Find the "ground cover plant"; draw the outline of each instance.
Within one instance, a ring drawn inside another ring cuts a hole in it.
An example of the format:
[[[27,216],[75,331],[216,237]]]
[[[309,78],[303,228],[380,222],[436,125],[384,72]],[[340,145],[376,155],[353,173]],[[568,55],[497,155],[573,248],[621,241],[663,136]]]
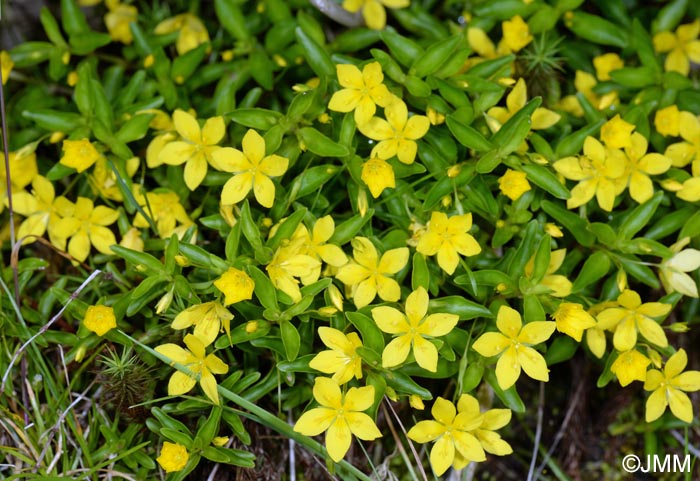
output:
[[[700,479],[698,268],[700,264],[700,3],[683,0],[669,2],[552,0],[345,0],[173,1],[60,0],[33,12],[13,4],[2,12],[3,163],[0,167],[1,274],[0,321],[0,473],[4,479],[254,480],[535,480]],[[681,468],[637,473],[629,458],[686,460]]]

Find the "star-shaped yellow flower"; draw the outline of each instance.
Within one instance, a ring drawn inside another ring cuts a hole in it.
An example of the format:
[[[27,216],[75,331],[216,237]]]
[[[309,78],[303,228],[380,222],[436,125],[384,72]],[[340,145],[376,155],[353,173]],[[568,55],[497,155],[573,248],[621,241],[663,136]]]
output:
[[[371,417],[363,412],[370,408],[374,402],[374,386],[367,386],[359,388],[352,387],[343,395],[338,384],[330,378],[318,377],[314,381],[313,394],[320,407],[311,409],[303,414],[297,421],[293,430],[308,436],[315,436],[327,430],[325,443],[329,455],[333,461],[338,462],[345,456],[351,444],[353,435],[363,440],[373,440],[382,436]]]
[[[289,159],[274,154],[265,156],[265,140],[255,130],[249,129],[242,139],[242,151],[229,147],[225,147],[214,153],[213,157],[218,169],[236,174],[224,184],[221,196],[221,202],[225,205],[235,204],[243,200],[252,188],[256,200],[264,207],[269,208],[273,206],[275,194],[275,186],[270,177],[277,177],[283,175],[287,170],[289,163]]]
[[[225,295],[225,299],[224,304],[227,306],[245,300],[252,299],[252,295],[255,287],[255,282],[248,274],[241,270],[233,267],[231,267],[213,282],[214,286]]]
[[[331,215],[327,215],[317,220],[313,226],[310,233],[304,225],[300,224],[293,237],[295,239],[304,239],[301,252],[317,260],[321,260],[327,264],[334,267],[339,267],[347,263],[348,259],[346,255],[339,246],[327,242],[333,235],[335,228],[335,223]],[[318,280],[320,276],[321,268],[320,262],[312,271],[310,275],[302,277],[301,280],[304,285],[308,285]]]
[[[189,454],[185,446],[175,443],[165,441],[161,450],[160,455],[155,459],[163,469],[167,473],[180,471],[185,468],[189,459]]]
[[[83,324],[86,328],[100,336],[102,336],[112,329],[117,327],[115,314],[112,307],[101,305],[92,305],[87,308],[83,322]]]
[[[346,334],[336,329],[330,327],[322,326],[317,330],[324,344],[331,349],[318,353],[309,363],[309,367],[327,374],[333,373],[332,379],[339,385],[345,384],[354,377],[358,379],[362,379],[362,360],[355,350],[363,345],[357,333],[353,332]]]
[[[107,227],[115,222],[119,216],[118,211],[104,206],[94,206],[91,199],[79,196],[70,215],[60,220],[55,226],[55,234],[64,239],[71,239],[68,243],[68,253],[80,262],[84,261],[88,257],[91,245],[104,254],[112,254],[110,246],[117,243],[113,232]]]
[[[595,196],[600,207],[604,210],[610,212],[614,206],[615,197],[623,191],[625,186],[619,179],[624,175],[626,166],[625,159],[622,151],[606,149],[599,141],[592,137],[587,137],[584,142],[583,156],[569,157],[556,161],[553,165],[554,169],[568,179],[580,182],[571,191],[571,196],[567,201],[567,208],[572,209],[585,204]]]
[[[647,368],[652,361],[635,349],[630,350],[620,353],[617,358],[610,367],[611,372],[616,375],[621,386],[625,387],[635,380],[640,381],[645,381],[647,373]]]
[[[700,40],[697,39],[700,32],[700,20],[697,20],[692,23],[681,25],[676,29],[675,33],[669,32],[660,32],[653,36],[653,43],[655,51],[660,52],[670,52],[667,56],[664,65],[665,71],[675,71],[687,76],[690,70],[690,62],[700,63]]]
[[[112,40],[120,42],[127,45],[133,43],[133,36],[129,24],[137,21],[138,15],[138,11],[135,6],[121,3],[117,0],[106,0],[105,4],[109,10],[104,17],[105,25]]]
[[[395,156],[404,164],[410,164],[414,162],[417,151],[417,145],[415,141],[423,137],[429,131],[430,121],[425,115],[413,115],[409,119],[407,105],[401,100],[397,98],[387,106],[384,112],[387,120],[375,116],[365,124],[358,124],[358,128],[365,136],[380,142],[372,149],[371,156],[386,160]]]
[[[668,346],[667,338],[661,326],[651,318],[660,317],[665,317],[670,311],[673,305],[656,302],[642,303],[639,294],[629,289],[622,292],[617,301],[621,307],[611,307],[604,310],[597,315],[600,329],[615,329],[613,344],[618,351],[627,351],[633,348],[637,342],[637,333],[641,333],[648,341],[662,348]]]
[[[179,395],[184,394],[191,390],[198,380],[207,397],[215,404],[219,404],[219,397],[217,389],[217,384],[214,374],[224,374],[228,372],[228,365],[214,354],[206,355],[206,347],[203,341],[192,334],[184,336],[184,342],[188,349],[187,350],[173,343],[164,344],[156,347],[155,351],[169,358],[173,362],[178,363],[189,369],[192,376],[180,371],[175,372],[170,378],[168,386],[168,395]]]
[[[520,15],[517,15],[509,20],[507,20],[502,23],[503,41],[508,48],[513,52],[517,52],[529,44],[533,39],[528,26]]]
[[[484,449],[474,433],[483,424],[483,416],[477,406],[475,411],[470,403],[464,402],[460,399],[460,407],[468,407],[472,409],[463,409],[458,412],[454,404],[446,399],[438,396],[430,412],[435,420],[420,421],[408,431],[407,436],[418,443],[424,443],[436,441],[430,453],[430,462],[433,470],[437,476],[443,475],[458,457],[466,461],[482,462],[486,459]],[[457,466],[457,470],[465,466]]]
[[[672,162],[670,158],[658,153],[647,153],[648,143],[646,138],[642,135],[636,132],[631,135],[630,144],[623,149],[628,159],[627,167],[628,180],[630,196],[640,204],[645,202],[653,196],[654,191],[653,184],[649,176],[662,174],[670,168]]]
[[[654,125],[658,133],[664,136],[678,136],[680,132],[680,113],[677,106],[674,104],[657,111],[654,118]]]
[[[528,376],[536,380],[549,381],[548,369],[544,357],[530,346],[539,344],[549,339],[556,327],[555,322],[547,321],[534,321],[523,326],[520,314],[515,310],[505,305],[500,307],[497,316],[497,326],[500,332],[488,332],[479,337],[473,345],[474,350],[486,358],[501,355],[496,365],[496,375],[499,386],[503,389],[509,389],[519,378],[522,368]]]
[[[646,374],[644,389],[648,391],[653,391],[646,402],[646,421],[650,423],[659,418],[669,405],[674,416],[687,423],[691,423],[693,419],[693,409],[691,401],[686,392],[700,391],[700,371],[689,371],[683,372],[687,364],[687,355],[684,349],[680,349],[668,359],[664,367],[663,372],[655,369],[649,370]]]
[[[364,237],[356,237],[351,241],[354,260],[339,269],[336,277],[346,285],[352,286],[354,303],[358,309],[371,303],[377,294],[383,300],[393,302],[398,301],[400,297],[400,285],[389,276],[397,273],[406,266],[409,256],[408,248],[404,247],[392,249],[386,252],[380,257],[375,247],[369,239]]]
[[[395,367],[404,362],[412,348],[417,364],[427,370],[433,372],[437,371],[438,355],[438,350],[427,338],[437,337],[447,335],[457,324],[459,317],[453,314],[437,313],[426,316],[428,308],[429,297],[427,292],[422,286],[406,297],[405,314],[395,308],[387,306],[381,306],[372,309],[372,316],[379,328],[388,334],[397,335],[385,348],[382,354],[382,367]]]
[[[78,173],[82,172],[92,166],[98,159],[101,155],[87,138],[79,140],[64,140],[62,145],[63,155],[59,161],[62,164],[68,167],[74,168]]]
[[[393,97],[383,82],[384,78],[381,65],[375,61],[364,66],[362,72],[355,66],[351,64],[336,64],[336,70],[339,83],[344,88],[334,93],[328,105],[328,109],[339,112],[349,112],[354,110],[354,117],[357,125],[362,125],[368,122],[376,112],[376,104],[384,108],[392,101]]]
[[[502,193],[513,201],[515,201],[520,198],[523,194],[532,189],[527,179],[527,176],[525,172],[516,171],[511,169],[507,169],[506,173],[498,179],[499,188]]]
[[[617,149],[626,147],[631,144],[631,136],[635,126],[621,118],[619,114],[616,114],[613,118],[608,121],[601,127],[600,138],[603,143],[610,149]]]
[[[230,336],[230,321],[234,316],[222,305],[217,301],[205,302],[207,303],[197,304],[189,307],[177,315],[171,324],[171,328],[176,330],[185,329],[193,325],[195,326],[193,333],[197,337],[207,346],[215,340],[219,332],[222,327]]]
[[[419,239],[416,249],[419,253],[429,256],[437,255],[438,265],[449,274],[453,274],[459,262],[459,255],[472,256],[481,253],[481,248],[477,241],[468,232],[472,225],[472,217],[471,213],[449,217],[441,212],[433,211],[427,226],[427,230]]]

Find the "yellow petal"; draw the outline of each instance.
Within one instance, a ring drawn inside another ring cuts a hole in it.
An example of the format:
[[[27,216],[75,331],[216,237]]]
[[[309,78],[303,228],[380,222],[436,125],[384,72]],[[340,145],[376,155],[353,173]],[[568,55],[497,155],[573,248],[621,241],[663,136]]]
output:
[[[512,344],[499,359],[496,368],[496,375],[499,386],[503,389],[507,389],[515,384],[521,373],[521,366],[518,360],[518,356]]]
[[[519,342],[526,344],[534,345],[539,344],[549,339],[556,327],[556,323],[551,321],[534,321],[536,322],[531,322],[523,326],[517,338]]]
[[[314,397],[322,406],[334,409],[341,409],[341,399],[342,397],[340,388],[336,382],[328,378],[322,377],[316,377],[313,388],[313,393]]]
[[[436,420],[446,426],[451,425],[455,417],[457,412],[453,403],[441,397],[438,397],[433,405],[431,409],[431,413]]]
[[[205,157],[201,153],[197,153],[187,162],[184,171],[184,179],[187,186],[191,191],[195,190],[200,185],[207,173],[208,167]]]
[[[242,146],[243,152],[253,165],[257,165],[261,162],[265,155],[265,142],[262,136],[260,136],[254,129],[249,129],[244,136],[242,140]]]
[[[109,229],[105,227],[93,225],[90,229],[89,238],[93,246],[99,251],[104,254],[111,255],[113,253],[110,247],[117,243],[113,232]]]
[[[660,417],[665,411],[667,406],[667,402],[665,393],[665,389],[656,389],[649,397],[646,402],[645,419],[647,423],[651,423]]]
[[[427,420],[425,421],[420,421],[408,431],[407,436],[414,441],[423,444],[435,440],[445,432],[446,427],[442,424],[432,420]]]
[[[455,456],[455,448],[451,436],[444,436],[439,438],[432,449],[430,455],[430,462],[433,470],[437,476],[442,476],[452,464]]]
[[[178,371],[173,374],[170,379],[168,385],[168,395],[179,395],[184,394],[188,392],[195,386],[196,382],[195,378],[190,377],[184,373]]]
[[[214,376],[208,370],[203,370],[201,374],[200,384],[206,396],[215,404],[219,405],[219,397],[217,388],[217,384]]]
[[[338,79],[341,86],[351,89],[360,90],[365,87],[364,79],[362,73],[355,65],[349,64],[336,64],[336,71]]]
[[[474,350],[485,357],[492,357],[501,353],[511,345],[512,341],[500,333],[492,332],[488,332],[481,335],[473,345]]]
[[[238,203],[245,198],[253,186],[253,175],[249,171],[244,173],[235,175],[227,181],[222,190],[221,199],[222,204],[229,205]]]
[[[437,314],[433,314],[426,317],[419,327],[418,331],[422,334],[435,337],[446,335],[451,332],[456,325],[460,317],[454,314],[438,313]]]
[[[370,408],[374,403],[374,387],[370,385],[358,388],[356,387],[350,388],[345,395],[344,404],[344,411],[364,411]]]
[[[259,173],[254,174],[253,186],[254,196],[260,205],[267,208],[271,208],[274,204],[275,192],[275,185],[268,177]]]
[[[668,346],[667,338],[661,326],[656,322],[648,318],[641,316],[637,323],[640,332],[647,340],[656,345],[663,348]]]
[[[681,348],[668,359],[664,368],[664,373],[666,377],[670,379],[676,376],[681,373],[686,366],[688,361],[687,356],[685,350]]]
[[[376,271],[385,274],[395,274],[406,266],[409,256],[409,251],[407,247],[402,247],[389,250],[382,256]]]
[[[333,461],[338,462],[343,459],[343,458],[349,449],[352,439],[351,431],[346,421],[343,417],[338,417],[332,425],[328,428],[325,441],[327,450],[329,455]]]
[[[271,155],[264,158],[260,164],[259,171],[267,176],[272,177],[277,177],[283,175],[286,171],[288,167],[289,161],[287,158],[276,155]]]
[[[687,423],[691,423],[693,420],[693,408],[690,399],[686,394],[679,390],[670,388],[666,391],[667,393],[668,401],[671,412],[679,419]]]
[[[436,347],[430,342],[418,335],[413,337],[413,350],[416,361],[418,365],[427,370],[433,372],[437,372],[438,352]]]
[[[190,114],[177,108],[173,114],[174,126],[178,133],[185,139],[193,143],[197,144],[201,143],[201,134],[199,125],[196,119]]]
[[[514,339],[518,336],[522,326],[522,320],[519,312],[506,305],[504,305],[499,308],[497,315],[497,326],[499,330],[509,338]]]
[[[377,326],[384,332],[391,334],[396,334],[408,332],[410,326],[406,320],[405,316],[398,310],[392,307],[386,306],[380,306],[372,309],[372,316]]]
[[[546,362],[540,353],[529,347],[520,347],[517,358],[522,368],[526,373],[531,378],[545,382],[549,380],[548,370]]]
[[[455,446],[461,455],[470,461],[477,462],[481,462],[486,460],[484,449],[479,441],[473,434],[459,430],[452,433],[455,441]]]
[[[385,348],[382,354],[382,367],[387,368],[397,366],[405,361],[410,351],[412,336],[408,335],[402,335],[392,340]]]
[[[349,112],[357,108],[362,98],[360,91],[352,89],[343,89],[334,93],[331,98],[328,105],[329,110],[340,112]]]
[[[345,417],[351,432],[360,439],[369,441],[382,437],[382,434],[377,427],[371,417],[364,413],[354,412],[350,412],[345,415]]]
[[[202,138],[202,143],[205,145],[214,145],[220,142],[223,138],[225,134],[225,126],[223,116],[217,116],[212,118],[207,119],[201,132]]]

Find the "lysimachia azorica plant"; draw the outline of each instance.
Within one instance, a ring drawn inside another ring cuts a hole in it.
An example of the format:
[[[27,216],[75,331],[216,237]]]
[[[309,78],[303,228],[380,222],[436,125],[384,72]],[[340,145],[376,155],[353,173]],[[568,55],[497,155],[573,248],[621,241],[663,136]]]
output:
[[[292,469],[308,480],[321,471],[346,479],[377,479],[379,469],[397,479],[433,479],[471,466],[470,473],[498,473],[498,479],[531,479],[538,462],[567,479],[541,434],[547,394],[564,401],[580,382],[603,393],[624,392],[628,410],[610,424],[610,435],[627,423],[638,433],[637,454],[683,453],[698,435],[698,269],[700,265],[700,3],[677,0],[664,3],[566,0],[376,0],[164,2],[63,0],[40,11],[36,33],[1,52],[8,155],[0,170],[3,264],[0,446],[3,475],[100,479],[121,473],[125,479],[212,479],[213,470],[234,470],[246,479],[281,479]],[[562,422],[562,410],[552,409],[543,422]],[[589,375],[572,383],[570,368]],[[510,467],[498,471],[494,458]]]

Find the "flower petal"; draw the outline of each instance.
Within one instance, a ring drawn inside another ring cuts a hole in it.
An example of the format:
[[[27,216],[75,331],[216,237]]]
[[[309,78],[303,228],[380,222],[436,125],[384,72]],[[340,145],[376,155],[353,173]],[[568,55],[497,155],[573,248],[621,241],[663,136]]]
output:
[[[328,428],[325,441],[327,450],[329,455],[333,461],[338,462],[343,459],[343,458],[349,449],[352,439],[351,431],[346,420],[342,417],[338,417],[332,425]]]
[[[315,436],[327,430],[335,419],[337,415],[335,410],[327,408],[315,408],[306,412],[298,419],[293,428],[295,432],[298,432],[307,436]]]

